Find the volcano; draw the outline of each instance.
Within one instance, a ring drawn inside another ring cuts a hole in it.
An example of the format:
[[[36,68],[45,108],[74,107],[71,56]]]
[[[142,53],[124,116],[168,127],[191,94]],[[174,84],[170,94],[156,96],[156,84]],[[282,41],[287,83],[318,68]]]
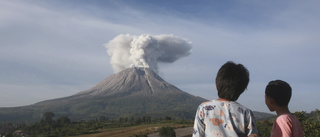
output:
[[[163,97],[167,97],[171,95],[176,95],[187,94],[176,87],[170,84],[165,81],[159,76],[149,68],[130,68],[123,71],[108,77],[92,88],[86,91],[81,92],[75,95],[76,96],[105,96],[139,96],[143,97],[146,96]]]
[[[0,121],[6,119],[7,121],[14,120],[24,120],[28,119],[33,120],[38,120],[42,113],[47,112],[52,112],[56,114],[56,116],[67,116],[71,119],[76,120],[90,119],[97,118],[101,116],[105,116],[109,118],[126,117],[130,117],[149,116],[154,118],[168,116],[183,119],[193,119],[198,105],[206,100],[200,97],[197,97],[183,91],[171,84],[165,81],[149,68],[129,68],[118,73],[111,75],[90,89],[80,92],[72,96],[49,100],[44,101],[28,106],[12,108],[0,108]]]

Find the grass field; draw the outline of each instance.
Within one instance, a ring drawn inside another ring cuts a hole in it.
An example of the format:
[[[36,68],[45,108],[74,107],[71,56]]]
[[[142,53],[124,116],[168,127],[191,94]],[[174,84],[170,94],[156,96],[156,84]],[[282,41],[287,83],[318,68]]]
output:
[[[159,128],[169,126],[173,126],[171,127],[178,128],[189,127],[192,125],[184,124],[165,123],[160,123],[162,124],[148,124],[135,126],[129,127],[113,128],[109,128],[101,129],[97,131],[99,133],[76,136],[79,137],[129,137],[134,135],[135,133],[136,135],[143,134],[151,134],[151,136],[156,136],[158,135],[153,134],[157,132]],[[192,134],[192,129],[190,132],[190,128],[186,129],[188,131]],[[180,131],[185,132],[185,130],[181,130],[181,129],[177,131]],[[177,135],[178,137],[178,133],[176,133]]]

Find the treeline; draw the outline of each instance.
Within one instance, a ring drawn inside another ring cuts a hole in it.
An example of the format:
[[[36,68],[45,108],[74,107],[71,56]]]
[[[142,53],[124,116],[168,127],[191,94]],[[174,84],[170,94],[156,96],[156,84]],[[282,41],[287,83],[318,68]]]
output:
[[[312,113],[307,113],[304,111],[298,111],[293,114],[299,119],[299,120],[302,126],[304,134],[305,137],[320,137],[320,112],[317,108],[316,110],[311,112]],[[259,135],[259,136],[264,137],[269,137],[272,129],[273,124],[276,118],[276,115],[275,117],[271,117],[267,119],[262,121],[258,121],[257,124]]]
[[[43,114],[42,119],[38,122],[31,125],[21,124],[16,124],[8,123],[4,122],[0,123],[0,137],[4,136],[8,137],[23,136],[35,136],[33,137],[42,136],[50,137],[65,136],[75,136],[79,135],[97,133],[99,129],[112,128],[119,128],[123,127],[136,126],[142,124],[171,123],[184,124],[192,125],[194,121],[190,120],[177,120],[171,117],[167,116],[160,118],[151,118],[150,116],[132,117],[120,117],[116,119],[109,119],[108,117],[102,116],[96,119],[89,120],[75,121],[71,121],[68,116],[64,116],[54,119],[55,114],[52,112],[47,112]],[[307,113],[303,111],[299,111],[294,113],[301,122],[305,137],[311,137],[320,136],[320,112],[317,108],[317,110]],[[276,117],[276,116],[264,119],[266,120],[257,121],[257,125],[259,133],[259,136],[264,137],[270,136],[271,129]],[[159,129],[159,135],[168,134],[174,135],[174,133],[170,127],[164,127]],[[142,133],[137,135],[131,135],[134,137],[146,137],[148,133]]]
[[[4,136],[7,137],[33,136],[34,137],[43,136],[48,137],[75,136],[79,135],[97,133],[99,129],[110,128],[114,128],[134,126],[142,124],[168,123],[187,124],[191,124],[194,122],[190,120],[189,121],[185,120],[176,120],[170,116],[166,116],[162,118],[156,118],[152,119],[150,116],[132,117],[120,117],[116,119],[108,119],[108,117],[100,116],[100,118],[89,120],[75,121],[71,121],[68,116],[64,116],[54,119],[55,114],[52,112],[47,112],[43,114],[43,118],[38,122],[31,125],[21,124],[15,124],[2,122],[0,125],[0,137]],[[139,134],[137,135],[131,135],[134,137],[146,137],[146,134]]]

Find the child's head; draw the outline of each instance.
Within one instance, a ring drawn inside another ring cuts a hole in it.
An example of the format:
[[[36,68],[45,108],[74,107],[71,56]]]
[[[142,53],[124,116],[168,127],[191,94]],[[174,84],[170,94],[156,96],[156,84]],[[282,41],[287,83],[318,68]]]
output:
[[[288,106],[289,102],[291,98],[292,90],[290,86],[287,82],[280,80],[273,80],[275,81],[270,81],[266,87],[265,92],[266,97],[272,98],[277,106]]]
[[[225,63],[219,70],[216,77],[216,85],[218,92],[218,94],[219,98],[223,98],[232,101],[236,101],[238,98],[244,91],[246,89],[249,82],[249,71],[241,64],[236,64],[230,61],[226,63]]]

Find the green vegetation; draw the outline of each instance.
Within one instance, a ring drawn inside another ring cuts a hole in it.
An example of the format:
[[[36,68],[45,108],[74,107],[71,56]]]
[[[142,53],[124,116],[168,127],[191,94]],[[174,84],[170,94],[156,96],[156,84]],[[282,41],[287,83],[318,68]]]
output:
[[[168,97],[163,97],[153,96],[143,97],[136,95],[124,96],[117,97],[111,96],[107,96],[82,99],[79,101],[75,99],[68,102],[63,100],[63,99],[55,101],[42,102],[29,106],[22,107],[16,108],[0,108],[0,122],[5,121],[14,123],[18,123],[22,122],[31,124],[38,121],[41,116],[42,112],[54,112],[56,117],[64,116],[68,115],[69,118],[73,121],[86,120],[97,119],[101,116],[106,116],[110,119],[116,119],[119,117],[129,117],[151,116],[154,118],[160,118],[166,115],[187,119],[193,119],[198,106],[198,105],[207,100],[199,98],[188,98],[183,96],[175,97],[180,99],[173,100]]]
[[[130,117],[119,117],[116,119],[110,119],[105,116],[100,116],[98,119],[77,121],[72,121],[66,116],[62,116],[58,118],[54,118],[55,114],[52,112],[47,112],[43,114],[42,119],[38,122],[30,125],[22,124],[16,124],[8,123],[4,122],[0,123],[0,136],[5,135],[6,137],[25,136],[32,136],[37,137],[44,136],[48,137],[63,136],[77,136],[86,137],[86,135],[90,136],[92,134],[104,136],[122,136],[141,137],[145,137],[149,134],[159,132],[159,136],[169,136],[167,137],[175,136],[176,134],[173,129],[178,128],[185,127],[189,127],[193,126],[193,121],[191,120],[176,119],[172,117],[168,116],[160,118],[151,118],[150,116]],[[320,136],[320,110],[316,110],[309,113],[303,111],[299,111],[294,113],[300,121],[302,125],[304,131],[304,135],[307,137]],[[274,122],[277,116],[270,116],[270,117],[257,121],[257,125],[259,132],[259,136],[265,137],[270,135],[271,129]]]
[[[300,121],[302,125],[302,127],[304,131],[304,135],[307,137],[319,137],[320,135],[320,112],[317,108],[317,110],[310,112],[312,113],[307,114],[307,113],[303,111],[301,112],[296,112],[295,114]]]
[[[176,134],[173,127],[163,127],[159,129],[159,136],[162,137],[176,137]]]
[[[109,119],[105,116],[101,116],[97,119],[85,121],[84,120],[75,122],[71,122],[67,116],[63,116],[56,119],[54,119],[55,114],[52,112],[45,112],[42,119],[38,122],[31,125],[19,124],[20,125],[10,124],[3,122],[0,127],[0,135],[12,136],[19,136],[24,135],[38,137],[47,136],[45,137],[68,136],[75,136],[87,134],[92,134],[101,132],[105,129],[112,129],[111,131],[115,129],[119,129],[136,126],[150,124],[172,123],[179,124],[186,124],[190,126],[194,123],[190,119],[189,121],[183,120],[176,120],[173,118],[168,116],[161,118],[156,118],[152,120],[150,116],[134,117],[120,117],[116,119]],[[158,131],[158,127],[157,129],[147,129],[146,131],[133,134],[129,136],[140,137],[145,136],[148,134]],[[2,131],[1,129],[7,129]]]
[[[299,120],[302,126],[304,134],[305,137],[316,137],[320,136],[320,112],[317,108],[316,110],[311,112],[312,113],[307,113],[304,111],[298,111],[293,114],[299,119]],[[265,137],[270,136],[270,133],[274,122],[276,118],[276,116],[272,117],[269,117],[269,118],[265,120],[257,121],[257,125],[259,133],[259,136]]]

